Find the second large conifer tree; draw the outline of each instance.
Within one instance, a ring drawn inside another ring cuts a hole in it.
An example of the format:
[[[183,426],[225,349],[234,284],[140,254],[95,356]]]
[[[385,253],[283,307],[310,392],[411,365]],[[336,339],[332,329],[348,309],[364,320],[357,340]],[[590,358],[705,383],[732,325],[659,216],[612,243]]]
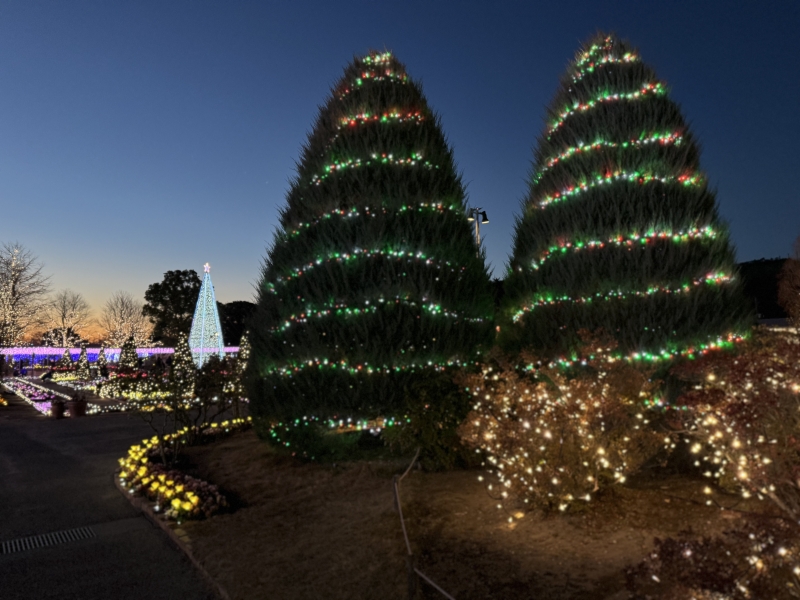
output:
[[[508,348],[532,348],[548,359],[574,360],[580,329],[603,330],[617,340],[619,356],[651,360],[696,352],[746,334],[749,317],[736,276],[734,254],[726,228],[718,216],[715,196],[700,168],[698,147],[678,107],[652,69],[641,61],[637,51],[610,35],[599,35],[584,46],[571,64],[548,111],[548,121],[536,148],[529,194],[518,217],[506,293],[501,339]]]
[[[482,252],[478,253],[467,221],[464,189],[436,115],[429,108],[419,85],[407,76],[405,69],[390,53],[372,53],[351,63],[323,106],[307,142],[282,213],[279,230],[266,258],[258,291],[258,308],[251,324],[252,353],[247,375],[249,393],[256,415],[275,417],[363,417],[390,416],[401,411],[405,384],[422,371],[455,367],[474,360],[479,347],[491,342],[493,305]]]

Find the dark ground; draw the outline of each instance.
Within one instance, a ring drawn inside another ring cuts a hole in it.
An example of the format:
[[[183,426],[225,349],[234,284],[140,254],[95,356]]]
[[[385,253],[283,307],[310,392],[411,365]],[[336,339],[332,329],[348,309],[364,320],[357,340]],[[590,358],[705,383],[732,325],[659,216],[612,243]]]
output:
[[[405,545],[392,494],[392,476],[404,469],[408,461],[376,460],[337,464],[305,464],[286,456],[277,455],[250,430],[209,445],[186,449],[184,465],[201,478],[216,484],[232,501],[231,510],[206,520],[188,522],[183,526],[191,540],[193,554],[234,600],[257,598],[349,600],[408,600]],[[481,471],[422,472],[414,470],[402,484],[402,503],[412,549],[422,570],[457,600],[624,600],[630,597],[625,588],[624,568],[638,563],[652,550],[654,537],[676,536],[690,528],[696,537],[716,535],[736,524],[742,513],[706,506],[703,491],[708,481],[676,476],[650,477],[608,490],[582,513],[550,516],[532,513],[511,525],[477,478]],[[714,493],[722,505],[751,510],[766,509],[754,500],[751,506],[739,498]],[[437,591],[423,583],[418,599],[443,600]]]
[[[135,415],[115,414],[57,421],[40,415],[17,397],[4,394],[10,406],[0,406],[0,542],[90,525],[97,537],[41,548],[0,555],[0,597],[4,600],[29,599],[128,599],[144,600],[167,599],[210,599],[214,597],[190,563],[159,528],[155,527],[123,498],[112,482],[112,473],[130,445],[152,435],[148,426]]]

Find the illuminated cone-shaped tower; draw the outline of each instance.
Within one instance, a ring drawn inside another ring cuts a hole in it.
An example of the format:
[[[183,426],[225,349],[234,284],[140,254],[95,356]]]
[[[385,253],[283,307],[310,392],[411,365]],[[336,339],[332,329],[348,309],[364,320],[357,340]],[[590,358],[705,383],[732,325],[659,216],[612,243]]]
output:
[[[422,371],[456,367],[475,360],[478,348],[492,341],[492,299],[482,251],[478,253],[466,214],[465,192],[436,115],[429,108],[420,87],[390,53],[373,53],[350,64],[322,108],[307,142],[282,213],[279,230],[266,258],[258,293],[258,309],[250,325],[252,353],[246,377],[254,412],[266,416],[388,416],[402,409],[403,386]]]
[[[189,341],[193,358],[199,369],[211,354],[215,354],[222,358],[224,357],[224,343],[214,290],[210,274],[210,266],[207,262],[204,266],[204,277],[200,290],[190,332]]]
[[[510,349],[532,348],[548,359],[574,360],[579,329],[603,330],[618,340],[618,354],[631,359],[658,360],[730,342],[746,332],[750,319],[736,276],[734,254],[725,225],[720,222],[715,197],[699,167],[699,149],[676,103],[668,98],[667,89],[633,49],[613,36],[599,35],[582,48],[568,68],[548,112],[547,123],[536,148],[529,192],[517,221],[501,328],[501,342]]]

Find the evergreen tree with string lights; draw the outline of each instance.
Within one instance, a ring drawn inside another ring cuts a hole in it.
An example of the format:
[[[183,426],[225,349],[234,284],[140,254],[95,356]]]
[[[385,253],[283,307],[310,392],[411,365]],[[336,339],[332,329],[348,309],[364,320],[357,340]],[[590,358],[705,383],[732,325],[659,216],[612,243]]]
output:
[[[81,351],[77,363],[76,373],[78,378],[81,380],[88,380],[91,378],[91,374],[86,346],[85,344],[81,344]]]
[[[629,359],[651,361],[700,352],[710,347],[725,346],[747,334],[751,320],[736,273],[734,252],[726,226],[720,221],[715,195],[700,167],[700,150],[677,104],[669,98],[666,86],[642,60],[636,50],[614,36],[600,34],[583,46],[569,66],[548,112],[547,123],[536,147],[529,192],[517,220],[503,307],[500,341],[508,349],[533,348],[542,358],[574,362],[581,329],[603,330],[617,340],[619,355]]]
[[[178,339],[172,358],[170,369],[170,384],[172,388],[180,398],[192,398],[194,395],[194,388],[197,375],[197,371],[196,364],[189,343],[189,337],[185,334],[181,334]]]
[[[65,368],[70,368],[74,367],[74,363],[71,356],[70,350],[69,348],[65,348],[64,352],[58,362],[56,363],[58,367]]]
[[[128,371],[135,370],[138,366],[138,355],[136,351],[136,346],[134,337],[132,334],[123,344],[120,351],[119,365],[120,369]]]
[[[419,85],[407,75],[405,67],[389,52],[373,52],[349,64],[322,108],[306,144],[280,218],[280,227],[266,257],[258,290],[258,307],[250,323],[251,358],[246,377],[252,407],[257,416],[331,416],[364,417],[387,416],[402,411],[404,385],[420,372],[452,369],[476,360],[478,350],[492,341],[493,322],[492,297],[482,249],[477,252],[466,212],[465,191],[437,116],[430,109]]]
[[[107,368],[108,362],[107,358],[105,354],[105,346],[101,346],[95,364],[98,370],[98,375],[101,377],[108,377],[108,370]]]

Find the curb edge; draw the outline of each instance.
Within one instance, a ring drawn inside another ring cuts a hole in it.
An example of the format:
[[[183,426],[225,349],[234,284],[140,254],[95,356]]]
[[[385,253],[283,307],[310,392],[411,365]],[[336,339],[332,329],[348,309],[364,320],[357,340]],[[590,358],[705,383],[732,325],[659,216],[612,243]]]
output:
[[[114,471],[112,477],[115,487],[130,503],[134,508],[139,510],[149,521],[165,532],[170,539],[183,553],[200,573],[206,582],[221,600],[231,600],[230,596],[222,585],[213,578],[193,554],[190,539],[183,529],[171,527],[169,523],[154,512],[150,503],[147,499],[133,495],[119,484],[118,471]]]

